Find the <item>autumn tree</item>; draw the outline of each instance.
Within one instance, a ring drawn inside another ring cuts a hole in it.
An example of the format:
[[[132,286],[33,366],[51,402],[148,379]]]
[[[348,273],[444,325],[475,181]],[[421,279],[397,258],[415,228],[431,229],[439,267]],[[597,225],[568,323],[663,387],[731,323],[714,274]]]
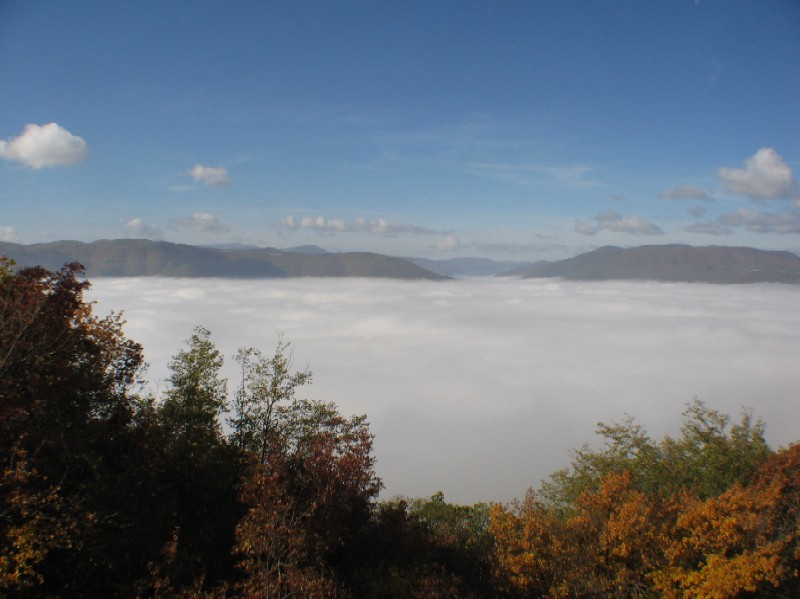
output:
[[[781,526],[771,524],[774,506],[792,505],[797,499],[788,467],[776,468],[763,436],[763,424],[744,413],[740,422],[730,426],[730,419],[696,401],[688,406],[680,437],[655,443],[631,418],[610,426],[600,424],[599,431],[606,441],[600,451],[583,446],[569,468],[557,472],[544,486],[541,496],[531,491],[522,502],[492,506],[490,530],[495,540],[494,561],[498,584],[510,594],[524,596],[572,597],[737,597],[746,592],[774,593],[797,568],[790,547],[797,539],[784,531],[796,529],[796,516],[781,520]]]
[[[239,585],[239,592],[246,597],[333,597],[344,593],[349,571],[356,566],[350,560],[359,530],[368,520],[372,503],[382,485],[374,472],[371,434],[364,416],[344,417],[339,414],[335,405],[296,399],[289,406],[280,406],[264,463],[254,461],[242,491],[242,499],[249,509],[237,528],[237,550],[246,579]]]
[[[106,492],[107,480],[115,478],[130,447],[130,434],[136,410],[134,393],[142,363],[141,348],[123,335],[120,315],[98,318],[82,297],[89,284],[80,277],[81,267],[74,263],[55,273],[38,267],[12,272],[8,260],[0,264],[0,443],[3,457],[0,502],[2,558],[0,588],[19,594],[33,583],[38,592],[67,594],[77,587],[92,588],[90,583],[108,581],[113,559],[105,547],[110,535],[125,524],[129,512]]]
[[[696,496],[685,497],[681,511],[675,520],[665,552],[668,563],[653,576],[658,588],[667,597],[727,599],[749,594],[778,597],[796,597],[800,591],[800,467],[800,444],[774,454],[757,472],[749,484],[735,483],[726,491],[718,496],[703,500]]]

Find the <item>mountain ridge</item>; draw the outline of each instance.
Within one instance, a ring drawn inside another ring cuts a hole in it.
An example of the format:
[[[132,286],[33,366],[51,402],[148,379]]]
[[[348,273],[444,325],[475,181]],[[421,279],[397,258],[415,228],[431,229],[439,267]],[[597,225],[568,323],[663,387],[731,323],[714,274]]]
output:
[[[21,267],[39,265],[52,270],[60,269],[66,263],[78,262],[83,266],[88,277],[117,277],[140,276],[250,278],[331,277],[367,277],[440,280],[446,277],[426,270],[405,260],[368,252],[328,253],[305,253],[279,250],[274,248],[242,249],[224,249],[139,239],[98,240],[88,243],[69,240],[27,245],[0,242],[0,254],[12,259]]]
[[[722,284],[774,283],[800,284],[800,257],[788,251],[774,251],[732,246],[646,245],[629,248],[606,246],[562,260],[533,262],[505,271],[503,266],[515,264],[481,258],[457,258],[446,260],[395,257],[369,252],[329,252],[316,246],[300,246],[296,248],[219,247],[199,246],[141,239],[96,240],[89,243],[68,240],[28,245],[0,242],[0,254],[15,260],[20,267],[40,265],[55,271],[70,262],[81,262],[88,277],[115,276],[214,277],[229,278],[348,277],[367,277],[440,280],[454,276],[516,276],[526,278],[561,278],[571,280],[648,280],[668,282],[696,282]]]
[[[722,284],[777,283],[800,284],[800,257],[788,251],[761,250],[749,247],[729,246],[695,246],[671,244],[667,245],[647,245],[625,248],[614,246],[604,246],[592,251],[559,261],[534,263],[528,266],[503,273],[499,276],[519,276],[525,278],[561,278],[571,280],[650,280],[668,282],[697,282]]]

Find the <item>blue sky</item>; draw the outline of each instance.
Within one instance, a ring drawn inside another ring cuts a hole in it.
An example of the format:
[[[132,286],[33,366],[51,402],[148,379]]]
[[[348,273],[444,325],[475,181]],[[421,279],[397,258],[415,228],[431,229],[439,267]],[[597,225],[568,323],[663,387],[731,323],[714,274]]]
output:
[[[800,4],[793,1],[378,2],[286,2],[0,2],[0,239],[29,243],[65,239],[140,237],[198,244],[243,243],[284,247],[313,243],[331,250],[360,250],[438,258],[473,255],[520,260],[561,258],[605,244],[688,243],[800,250]]]

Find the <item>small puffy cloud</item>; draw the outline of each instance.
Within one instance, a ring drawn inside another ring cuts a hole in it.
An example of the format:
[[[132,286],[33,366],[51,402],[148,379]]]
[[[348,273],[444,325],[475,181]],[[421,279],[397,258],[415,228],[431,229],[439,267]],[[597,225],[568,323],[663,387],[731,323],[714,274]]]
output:
[[[688,200],[713,201],[713,199],[703,190],[696,187],[684,186],[670,188],[664,191],[659,194],[659,199],[670,200]]]
[[[619,233],[653,235],[658,235],[663,234],[663,230],[652,222],[641,219],[635,215],[624,217],[620,214],[614,211],[607,211],[594,217],[595,225],[585,223],[581,221],[575,221],[574,230],[579,233],[586,235],[593,235],[602,230],[606,230]]]
[[[717,174],[728,190],[736,194],[747,196],[754,199],[766,199],[786,197],[790,194],[795,183],[790,167],[786,164],[781,156],[771,148],[763,148],[758,150],[756,154],[746,160],[744,169],[735,169],[723,167],[718,169]]]
[[[391,236],[401,234],[432,235],[440,232],[427,228],[411,225],[396,224],[383,219],[370,220],[359,217],[350,222],[335,218],[327,218],[322,216],[297,218],[289,216],[281,222],[284,227],[291,230],[308,229],[326,234],[345,233],[359,233],[382,234]]]
[[[219,220],[216,216],[206,212],[194,212],[191,216],[177,221],[178,225],[192,230],[199,233],[221,233],[230,231],[230,229],[226,224]]]
[[[439,251],[448,252],[452,252],[457,251],[463,247],[462,242],[456,237],[452,235],[448,235],[438,240],[434,245],[434,248]]]
[[[0,157],[18,162],[26,166],[37,170],[46,167],[75,165],[85,160],[89,155],[88,146],[82,138],[74,135],[56,123],[48,123],[43,125],[27,124],[22,134],[8,141],[0,140]]]
[[[212,187],[225,186],[231,183],[227,169],[223,167],[208,167],[197,164],[187,173],[198,182],[202,182],[206,186]]]
[[[157,226],[145,223],[142,218],[136,217],[125,222],[125,226],[131,234],[140,237],[150,239],[162,239],[162,234],[161,229]]]
[[[11,226],[0,226],[0,241],[5,242],[14,243],[18,241],[17,231]]]

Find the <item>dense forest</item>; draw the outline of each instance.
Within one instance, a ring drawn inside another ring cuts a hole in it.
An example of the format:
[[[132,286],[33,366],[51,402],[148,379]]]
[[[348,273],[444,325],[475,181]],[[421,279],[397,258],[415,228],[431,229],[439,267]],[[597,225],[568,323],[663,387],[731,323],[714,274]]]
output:
[[[125,336],[120,315],[97,316],[82,296],[88,285],[76,263],[55,272],[36,267],[15,271],[9,261],[0,261],[0,515],[0,597],[305,597],[309,598],[564,597],[799,597],[800,588],[800,445],[774,450],[765,442],[763,422],[745,413],[737,421],[695,400],[687,405],[680,434],[655,441],[631,418],[597,427],[603,443],[577,449],[570,464],[522,499],[506,504],[453,505],[442,497],[381,499],[367,417],[341,415],[335,405],[300,399],[298,389],[312,381],[309,371],[293,371],[290,345],[281,339],[272,353],[244,347],[235,357],[241,377],[232,396],[220,374],[223,360],[207,330],[199,326],[171,361],[168,385],[157,399],[145,391],[142,347]]]

